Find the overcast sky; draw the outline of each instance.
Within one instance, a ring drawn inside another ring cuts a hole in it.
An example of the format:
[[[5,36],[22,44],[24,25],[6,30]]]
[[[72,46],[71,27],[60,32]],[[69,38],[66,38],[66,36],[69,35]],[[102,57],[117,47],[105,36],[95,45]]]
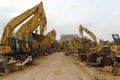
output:
[[[111,40],[112,40],[112,38],[111,34],[116,33],[120,34],[120,0],[42,0],[44,5],[45,13],[46,11],[47,21],[47,29],[46,33],[55,28],[57,32],[57,39],[59,39],[60,35],[63,34],[79,34],[79,25],[81,24],[85,27],[87,28],[95,34],[98,39]],[[0,37],[2,36],[3,30],[6,24],[14,17],[19,15],[28,9],[29,9],[41,2],[41,0],[0,0]]]

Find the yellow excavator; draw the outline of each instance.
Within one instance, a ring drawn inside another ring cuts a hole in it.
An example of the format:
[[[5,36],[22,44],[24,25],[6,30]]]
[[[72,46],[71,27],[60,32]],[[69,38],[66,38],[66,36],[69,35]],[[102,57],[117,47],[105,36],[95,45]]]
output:
[[[88,45],[86,46],[90,46],[86,48],[85,46],[83,47],[84,48],[79,50],[81,51],[80,54],[81,56],[82,53],[86,54],[87,58],[87,61],[91,63],[92,62],[97,62],[97,60],[96,60],[98,56],[98,52],[99,54],[101,52],[104,47],[105,49],[105,46],[98,44],[97,39],[94,33],[89,30],[86,28],[85,28],[81,25],[80,24],[79,30],[81,37],[81,38],[83,45],[87,45],[86,44]],[[87,42],[84,40],[88,40],[88,39],[83,37],[83,31],[84,31],[91,37],[93,41],[89,41]],[[81,58],[83,57],[82,55]],[[82,51],[83,49],[83,52]]]
[[[86,54],[88,50],[92,47],[95,47],[97,43],[97,39],[95,35],[93,34],[95,33],[93,33],[89,30],[86,28],[84,28],[81,24],[79,28],[80,38],[80,43],[81,41],[80,45],[81,43],[81,47],[78,48],[78,54],[79,52],[78,56],[81,61],[85,61],[86,59]],[[85,32],[93,39],[91,40],[83,36],[83,32]],[[92,40],[93,40],[93,41],[92,42]]]
[[[40,13],[42,14],[39,14],[35,17],[33,21],[34,21],[33,24],[31,24],[30,28],[25,31],[25,40],[28,41],[29,35],[29,34],[33,32],[33,30],[35,30],[36,29],[38,24],[40,25],[40,35],[38,35],[44,37],[44,31],[46,27],[47,22],[45,13],[43,8],[41,8],[42,10]],[[37,49],[39,45],[40,41],[39,38],[36,37],[36,39],[34,39],[35,48]],[[36,34],[36,36],[37,36],[37,35]],[[35,38],[35,37],[34,36],[34,38]]]
[[[6,54],[13,52],[14,50],[11,49],[12,44],[11,46],[10,43],[11,45],[10,37],[11,39],[11,35],[15,28],[24,21],[31,16],[40,8],[41,8],[42,3],[41,5],[42,1],[41,3],[34,7],[30,9],[18,16],[13,19],[8,23],[4,29],[4,30],[1,43],[0,49],[1,53]]]
[[[29,34],[33,32],[33,29],[34,31],[36,27],[37,29],[37,26],[34,26],[39,23],[40,25],[40,34],[43,35],[45,26],[47,23],[47,22],[44,10],[43,11],[43,7],[40,8],[41,11],[36,13],[36,15],[34,17],[33,21],[31,25],[25,32],[25,38],[27,42]]]
[[[79,30],[81,37],[82,40],[83,38],[83,31],[84,31],[92,38],[95,45],[97,44],[97,39],[95,35],[93,34],[95,33],[93,33],[89,30],[86,28],[85,28],[81,25],[80,24]]]
[[[2,57],[0,57],[1,61],[0,63],[3,65],[0,65],[0,70],[4,70],[9,68],[4,68],[9,66],[9,64],[11,65],[11,64],[16,63],[16,60],[15,61],[11,61],[11,60],[14,60],[14,59],[11,59],[13,57],[14,58],[15,57],[15,59],[16,59],[16,54],[18,54],[19,53],[20,55],[23,55],[21,54],[22,52],[20,50],[18,51],[16,48],[19,46],[20,43],[19,44],[16,44],[17,43],[16,40],[14,39],[15,36],[12,35],[12,33],[17,26],[19,25],[27,19],[33,15],[35,15],[33,16],[33,19],[29,20],[28,23],[25,25],[29,27],[25,27],[29,29],[30,26],[35,26],[36,25],[36,23],[38,24],[38,23],[36,19],[36,18],[42,14],[42,11],[43,11],[43,5],[42,2],[40,4],[37,5],[36,6],[24,12],[24,13],[21,14],[22,14],[16,17],[10,21],[10,22],[6,25],[6,27],[4,28],[3,36],[2,37],[1,45],[0,45],[0,54]],[[23,61],[23,66],[25,63],[32,59],[30,58],[30,55],[29,58],[26,59],[25,62]],[[7,57],[8,60],[8,62],[6,62],[7,60],[6,59],[5,60],[3,56]],[[19,60],[22,60],[20,59],[21,58],[21,56],[17,56],[17,57],[19,57]],[[30,23],[31,25],[29,26],[29,25],[27,25],[27,24],[29,24],[29,22],[32,22]],[[21,39],[21,37],[17,37],[18,39]],[[27,52],[27,50],[25,50],[25,52]],[[6,62],[4,65],[4,61]],[[44,18],[41,18],[41,20]],[[23,35],[23,33],[20,34]],[[30,32],[29,34],[31,34]],[[25,45],[24,47],[26,47]],[[15,42],[15,45],[14,42]],[[11,56],[13,56],[11,57]],[[40,13],[39,13],[40,12]],[[38,14],[37,14],[38,13]],[[25,42],[26,43],[26,42]],[[13,43],[13,44],[12,43]],[[24,51],[24,50],[23,50]],[[3,64],[2,63],[3,63]],[[7,66],[8,65],[8,66]],[[10,70],[10,69],[9,69]],[[4,72],[4,71],[3,72]]]
[[[81,43],[80,45],[80,38],[74,38],[73,36],[70,40],[70,43],[68,44],[67,53],[64,55],[69,56],[71,54],[75,55],[76,57],[77,53],[78,48],[82,47]]]
[[[17,33],[17,37],[20,41],[22,38],[23,44],[21,44],[22,48],[21,46],[23,52],[29,52],[35,50],[33,51],[37,51],[38,46],[40,42],[39,39],[37,40],[38,37],[40,37],[38,36],[37,37],[36,39],[34,39],[35,35],[37,35],[39,34],[35,33],[36,34],[32,35],[34,33],[32,33],[39,25],[40,27],[40,35],[42,34],[42,38],[44,34],[44,31],[46,27],[45,25],[47,24],[46,16],[43,8],[43,4],[41,2],[41,8],[40,6],[36,12],[35,12],[33,17],[19,29]],[[32,42],[29,38],[31,35],[33,37]]]
[[[81,36],[82,39],[83,37],[83,29],[88,35],[89,33],[89,35],[93,40],[93,41],[95,44],[94,48],[93,46],[92,46],[88,48],[86,53],[87,55],[87,59],[88,63],[90,63],[95,66],[102,66],[100,65],[105,66],[109,66],[112,65],[113,67],[115,62],[116,64],[115,57],[114,59],[115,55],[113,53],[115,52],[111,49],[114,48],[109,45],[98,44],[97,42],[97,38],[96,37],[92,32],[85,28],[80,25],[80,31],[79,29]]]
[[[19,41],[16,41],[16,46],[18,43],[18,48],[17,49],[22,52],[29,52],[32,48],[33,46],[34,48],[33,42],[31,42],[31,47],[27,47],[26,43],[24,39],[24,32],[29,28],[32,23],[33,17],[32,18],[22,25],[18,31],[16,33],[16,38],[15,39]],[[29,42],[28,41],[28,43],[29,43]]]
[[[40,43],[46,46],[46,48],[50,48],[52,43],[54,42],[55,39],[56,41],[56,32],[54,28],[53,30],[46,34],[44,40]]]
[[[45,52],[49,53],[51,49],[51,45],[56,41],[56,32],[54,28],[53,30],[47,33],[44,38],[42,42],[40,43],[42,51],[45,53]]]

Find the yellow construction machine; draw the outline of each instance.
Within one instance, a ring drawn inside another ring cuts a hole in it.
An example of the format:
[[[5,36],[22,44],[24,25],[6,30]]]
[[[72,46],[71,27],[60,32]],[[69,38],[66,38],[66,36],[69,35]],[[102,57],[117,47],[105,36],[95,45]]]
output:
[[[46,52],[49,53],[50,52],[51,54],[51,49],[52,43],[53,45],[55,41],[56,43],[56,32],[54,28],[53,30],[47,33],[44,38],[42,42],[41,40],[40,46],[41,44],[41,48],[44,53]]]
[[[112,66],[113,68],[117,67],[118,68],[119,67],[120,69],[120,49],[119,42],[120,44],[120,39],[118,34],[113,34],[115,35],[112,35],[115,42],[109,42],[109,44],[99,44],[94,48],[92,48],[90,49],[92,53],[89,55],[89,59],[90,57],[89,61],[92,62],[96,62],[103,65],[104,66]]]
[[[83,25],[80,25],[80,29],[79,29],[81,37],[82,39],[83,37],[83,31],[84,31],[93,39],[94,45],[93,44],[89,47],[87,48],[89,49],[87,49],[85,54],[87,55],[87,62],[91,64],[91,65],[98,66],[111,66],[111,65],[115,67],[117,65],[118,66],[117,62],[116,64],[117,60],[116,61],[116,56],[117,58],[118,60],[118,57],[117,57],[118,56],[119,52],[119,47],[114,45],[114,47],[112,43],[112,45],[100,44],[98,44],[96,36],[90,31],[87,29],[83,27],[81,26]],[[117,51],[117,56],[115,55],[115,51],[116,53]]]
[[[9,40],[13,37],[11,35],[15,28],[24,21],[31,16],[38,12],[38,10],[42,12],[41,6],[42,8],[42,1],[41,3],[31,9],[30,9],[18,16],[13,19],[8,23],[4,29],[4,30],[1,43],[0,49],[1,53],[6,54],[10,53],[16,50],[13,49],[15,48],[11,49],[12,45],[11,43],[13,42]],[[36,23],[32,22],[32,27],[33,25],[34,24]],[[31,20],[33,21],[35,20]],[[19,36],[18,38],[20,38]]]
[[[22,61],[22,63],[20,63],[20,66],[23,65],[27,64],[26,63],[31,61],[32,60],[31,56],[29,56],[22,53],[26,52],[25,53],[31,52],[30,46],[29,48],[27,45],[28,40],[29,42],[28,37],[28,35],[29,37],[31,33],[32,35],[32,31],[35,30],[36,27],[40,25],[41,31],[40,31],[43,35],[44,30],[44,26],[42,26],[46,24],[46,18],[44,13],[45,13],[43,8],[43,4],[41,1],[41,3],[26,11],[20,15],[16,17],[9,22],[4,29],[4,30],[1,43],[0,48],[0,56],[3,56],[1,57],[0,58],[0,71],[2,72],[10,72],[11,69],[8,70],[9,65],[10,63],[10,65],[14,63],[14,65],[16,64],[18,66],[16,63],[17,63],[17,60],[21,60],[20,62]],[[31,17],[32,15],[33,17],[26,22],[18,31],[16,34],[17,34],[17,37],[13,35],[12,35],[14,30],[17,26],[21,24],[26,20]],[[21,44],[21,41],[24,40],[23,42],[25,42]],[[6,62],[4,65],[4,61]],[[36,43],[33,44],[36,45]],[[25,39],[24,37],[25,34]],[[27,34],[27,39],[26,37]],[[27,58],[24,58],[25,57]],[[7,68],[7,71],[6,70]]]
[[[85,61],[86,59],[86,55],[90,54],[92,53],[86,53],[88,52],[90,48],[96,47],[97,43],[97,39],[94,33],[93,33],[89,30],[86,28],[85,28],[81,25],[80,24],[79,31],[80,34],[81,38],[80,36],[81,43],[83,47],[82,47],[78,49],[79,57],[81,61]],[[91,40],[85,37],[83,37],[83,32],[85,32],[93,39]],[[93,40],[93,41],[92,42],[92,40]]]
[[[109,55],[107,54],[111,52],[111,51],[109,47],[110,46],[99,44],[98,45],[97,39],[94,33],[93,33],[89,30],[86,28],[84,28],[81,24],[79,29],[81,37],[81,38],[84,42],[83,37],[83,31],[84,31],[94,40],[92,41],[88,44],[92,44],[85,50],[87,51],[83,53],[86,54],[88,64],[89,63],[97,63],[97,62],[101,63],[105,65],[107,65],[107,62],[109,61],[105,61],[107,58],[105,56],[103,60],[103,56]],[[83,57],[81,54],[81,59]],[[102,63],[101,61],[102,59]],[[84,43],[83,44],[84,46]]]
[[[84,31],[92,38],[94,43],[93,46],[96,46],[97,42],[97,39],[94,33],[93,33],[89,30],[86,28],[84,28],[81,24],[79,30],[81,37],[82,40],[83,38],[83,31]]]
[[[72,37],[70,40],[69,45],[68,43],[67,51],[65,55],[70,55],[71,54],[77,56],[78,48],[82,48],[83,46],[81,44],[79,36],[78,38]]]
[[[43,6],[41,6],[40,9],[40,11],[36,12],[34,16],[33,15],[33,20],[31,21],[33,21],[29,27],[29,28],[25,30],[24,35],[25,42],[30,42],[29,39],[31,33],[33,38],[34,52],[38,54],[40,53],[40,42],[43,40],[44,36],[44,32],[46,28],[47,21],[44,9],[43,10]],[[33,32],[39,25],[40,27],[40,35],[36,33],[39,32],[37,30],[35,34],[34,32],[33,34]]]

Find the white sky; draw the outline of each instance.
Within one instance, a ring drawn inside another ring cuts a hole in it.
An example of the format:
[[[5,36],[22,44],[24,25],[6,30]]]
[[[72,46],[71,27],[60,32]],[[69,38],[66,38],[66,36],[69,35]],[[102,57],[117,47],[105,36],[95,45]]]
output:
[[[92,31],[96,36],[98,38],[106,40],[112,40],[112,38],[111,34],[116,33],[120,34],[120,0],[42,0],[44,5],[45,13],[46,11],[47,20],[48,24],[47,25],[47,31],[46,33],[55,28],[57,32],[57,39],[59,39],[60,35],[63,34],[79,34],[79,25],[81,24],[85,27]],[[0,0],[0,28],[1,34],[0,32],[0,37],[2,36],[3,30],[6,24],[14,17],[19,15],[28,9],[29,9],[41,2],[41,0]]]

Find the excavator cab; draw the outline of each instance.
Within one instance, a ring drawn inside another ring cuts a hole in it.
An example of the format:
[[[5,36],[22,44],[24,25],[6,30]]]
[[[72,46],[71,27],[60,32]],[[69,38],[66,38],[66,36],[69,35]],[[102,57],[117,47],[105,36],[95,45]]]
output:
[[[9,44],[11,48],[12,49],[16,51],[20,51],[19,46],[18,39],[17,39],[13,37],[14,38],[9,38]]]

